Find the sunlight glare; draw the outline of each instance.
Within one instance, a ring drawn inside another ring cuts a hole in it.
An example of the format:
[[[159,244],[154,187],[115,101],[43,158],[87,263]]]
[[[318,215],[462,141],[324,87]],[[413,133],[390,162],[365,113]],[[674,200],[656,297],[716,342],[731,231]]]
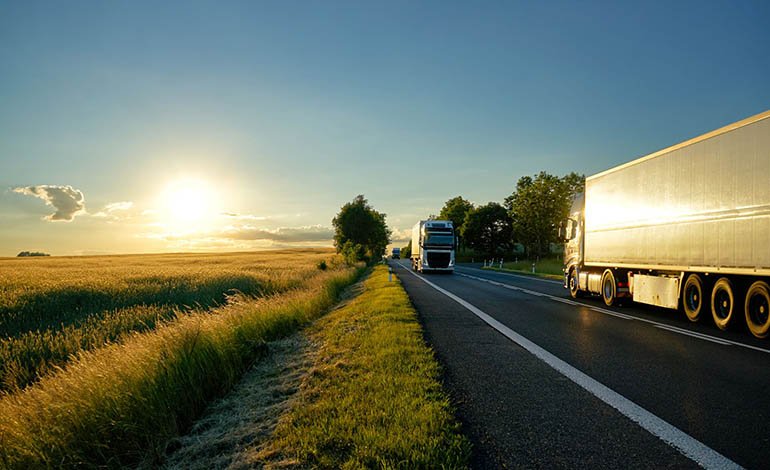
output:
[[[217,195],[210,185],[200,180],[180,180],[171,183],[167,186],[161,196],[161,204],[166,222],[177,230],[192,230],[202,228],[206,221],[212,218],[216,211],[217,202]]]

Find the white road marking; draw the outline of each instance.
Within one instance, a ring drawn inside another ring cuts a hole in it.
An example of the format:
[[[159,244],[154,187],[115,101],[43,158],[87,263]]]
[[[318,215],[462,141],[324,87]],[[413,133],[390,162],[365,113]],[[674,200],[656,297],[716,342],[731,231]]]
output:
[[[675,332],[681,334],[694,337],[700,339],[713,342],[722,345],[730,345],[722,340],[715,339],[711,339],[713,338],[695,332],[691,332],[686,330],[676,329],[668,326],[658,325],[653,325],[657,328]]]
[[[704,468],[709,469],[741,469],[741,466],[679,429],[560,359],[501,323],[489,315],[463,299],[405,268],[408,272],[443,294],[460,304],[496,330],[584,389],[615,409]]]
[[[576,301],[563,298],[495,281],[488,279],[461,273],[455,273],[458,275],[508,289],[532,295],[549,298],[550,300],[588,308],[596,312],[628,320],[632,320],[650,324],[656,327],[673,333],[680,334],[726,346],[737,346],[765,353],[770,355],[770,350],[734,341],[688,330],[674,326],[639,317],[628,315]]]

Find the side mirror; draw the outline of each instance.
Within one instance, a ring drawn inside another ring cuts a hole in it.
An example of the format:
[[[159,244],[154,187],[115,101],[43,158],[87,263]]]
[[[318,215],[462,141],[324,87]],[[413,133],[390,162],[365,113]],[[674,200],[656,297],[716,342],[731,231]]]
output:
[[[563,242],[566,242],[576,238],[577,232],[577,221],[573,219],[566,219],[559,222],[558,233],[558,239]]]
[[[558,240],[563,241],[567,241],[566,234],[566,220],[563,220],[559,222],[558,230],[557,234]]]

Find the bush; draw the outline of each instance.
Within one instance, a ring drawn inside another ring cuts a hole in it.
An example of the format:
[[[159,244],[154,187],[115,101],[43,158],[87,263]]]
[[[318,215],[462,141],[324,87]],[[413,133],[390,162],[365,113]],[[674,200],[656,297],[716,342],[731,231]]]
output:
[[[371,259],[365,247],[360,244],[355,244],[350,241],[346,241],[342,246],[340,252],[349,266],[353,266],[359,261],[363,261],[368,264]]]

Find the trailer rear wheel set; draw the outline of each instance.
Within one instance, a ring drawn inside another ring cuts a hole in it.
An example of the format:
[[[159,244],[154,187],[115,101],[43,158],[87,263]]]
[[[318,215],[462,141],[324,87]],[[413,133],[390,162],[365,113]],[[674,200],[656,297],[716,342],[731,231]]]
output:
[[[690,321],[699,322],[710,313],[715,325],[722,330],[727,330],[739,324],[742,316],[751,334],[758,338],[770,337],[770,286],[766,280],[756,280],[749,285],[752,280],[739,277],[719,277],[714,281],[708,282],[708,276],[700,273],[680,273],[679,277],[686,279],[678,296],[681,309]],[[624,275],[622,271],[607,268],[601,274],[601,281],[593,285],[588,279],[581,290],[580,277],[597,280],[600,274],[596,271],[588,273],[584,272],[578,273],[576,269],[571,269],[567,277],[567,286],[573,298],[581,297],[588,293],[600,296],[607,306],[617,306],[634,298],[631,289],[624,289],[632,283],[621,281],[644,276],[630,271]],[[641,303],[663,306],[649,301],[641,301]],[[676,279],[675,275],[671,274],[668,279]]]

